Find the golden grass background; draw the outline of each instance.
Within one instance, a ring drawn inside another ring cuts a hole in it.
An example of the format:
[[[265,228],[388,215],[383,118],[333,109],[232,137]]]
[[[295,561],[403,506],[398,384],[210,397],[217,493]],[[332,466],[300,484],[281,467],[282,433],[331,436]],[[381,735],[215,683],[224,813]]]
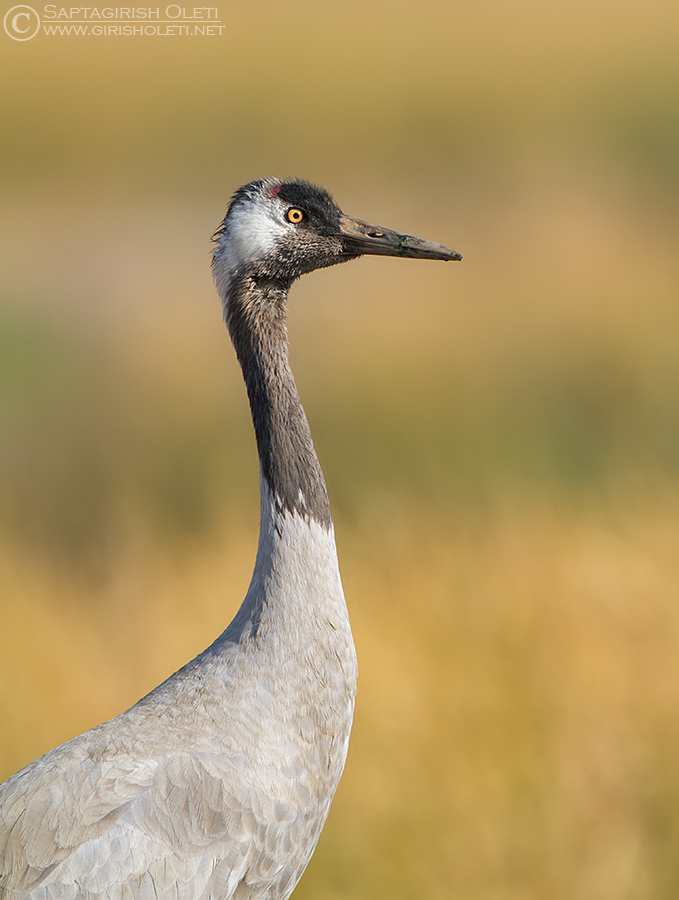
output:
[[[293,288],[289,312],[293,363],[327,477],[361,670],[356,722],[347,769],[318,851],[295,896],[509,900],[674,900],[679,894],[679,334],[677,228],[679,12],[673,2],[543,2],[314,4],[294,1],[222,5],[223,39],[37,38],[19,45],[1,37],[0,393],[0,775],[8,775],[45,750],[125,708],[209,642],[226,624],[246,590],[257,539],[257,472],[246,402],[210,281],[208,239],[236,186],[261,174],[300,175],[326,185],[349,213],[451,244],[466,257],[456,266],[374,259],[314,274]]]

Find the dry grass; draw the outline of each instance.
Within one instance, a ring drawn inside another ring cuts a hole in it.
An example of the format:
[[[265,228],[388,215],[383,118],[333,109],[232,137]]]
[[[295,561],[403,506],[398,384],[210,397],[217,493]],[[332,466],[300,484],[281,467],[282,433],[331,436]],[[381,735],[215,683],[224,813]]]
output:
[[[676,651],[679,628],[676,510],[661,502],[649,509],[628,507],[614,522],[597,514],[560,515],[548,508],[499,507],[479,529],[432,520],[425,510],[409,510],[407,519],[369,517],[341,540],[344,575],[361,662],[358,714],[349,762],[324,841],[300,893],[317,896],[430,896],[565,898],[672,897],[676,886],[677,702],[679,698]],[[3,748],[7,769],[121,708],[200,647],[221,627],[246,583],[254,539],[224,531],[205,546],[176,559],[148,545],[139,559],[129,558],[99,597],[35,570],[35,561],[15,553],[3,566],[15,613],[2,630],[3,670],[13,677],[1,695],[8,728]]]

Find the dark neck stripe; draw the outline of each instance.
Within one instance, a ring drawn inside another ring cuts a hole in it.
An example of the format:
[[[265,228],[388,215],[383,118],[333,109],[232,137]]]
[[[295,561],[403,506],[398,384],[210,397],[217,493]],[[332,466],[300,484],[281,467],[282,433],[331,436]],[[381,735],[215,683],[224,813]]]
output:
[[[324,478],[314,447],[309,427],[288,361],[285,305],[288,286],[277,282],[255,278],[246,272],[235,277],[230,287],[225,308],[226,323],[242,370],[250,405],[262,474],[280,511],[294,512],[329,528],[332,520]]]

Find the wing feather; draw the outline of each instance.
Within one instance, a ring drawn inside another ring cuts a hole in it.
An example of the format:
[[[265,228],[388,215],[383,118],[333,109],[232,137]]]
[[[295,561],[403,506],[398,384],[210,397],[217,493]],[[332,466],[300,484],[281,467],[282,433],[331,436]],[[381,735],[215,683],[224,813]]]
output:
[[[288,878],[286,865],[304,816],[280,799],[275,801],[243,777],[242,767],[210,754],[176,753],[153,760],[97,759],[77,745],[47,755],[3,784],[0,796],[0,900],[187,900],[225,900],[232,897],[262,897],[275,881]]]

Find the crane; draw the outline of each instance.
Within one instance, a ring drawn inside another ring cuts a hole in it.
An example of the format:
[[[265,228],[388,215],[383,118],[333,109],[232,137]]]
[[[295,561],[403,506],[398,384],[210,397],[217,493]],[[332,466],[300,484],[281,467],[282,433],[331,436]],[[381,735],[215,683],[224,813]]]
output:
[[[251,410],[260,465],[260,533],[254,571],[244,601],[227,629],[205,650],[125,712],[51,750],[0,785],[0,900],[287,900],[315,849],[344,767],[353,716],[357,663],[339,572],[332,519],[325,483],[287,356],[286,303],[290,284],[304,273],[369,254],[458,261],[462,256],[441,244],[391,231],[345,215],[325,190],[303,181],[263,178],[237,189],[214,239],[213,271],[227,326],[243,375]]]

